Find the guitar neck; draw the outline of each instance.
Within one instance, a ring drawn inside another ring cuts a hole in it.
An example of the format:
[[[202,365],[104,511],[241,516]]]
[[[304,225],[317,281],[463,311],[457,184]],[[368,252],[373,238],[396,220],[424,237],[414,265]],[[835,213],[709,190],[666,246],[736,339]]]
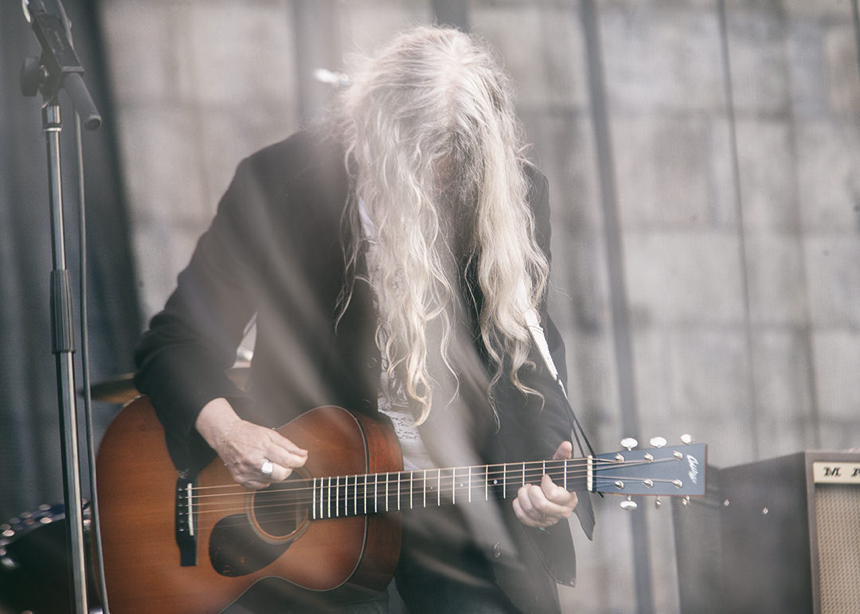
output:
[[[585,490],[588,486],[590,461],[586,459],[566,459],[477,466],[314,478],[311,519],[321,519],[378,513],[416,508],[468,503],[479,500],[515,498],[520,487],[526,484],[539,484],[544,474],[550,474],[555,483],[569,490]]]
[[[520,487],[526,484],[539,484],[544,475],[549,475],[554,483],[570,491],[583,490],[611,494],[667,496],[699,496],[705,493],[704,469],[706,465],[706,447],[703,443],[657,449],[628,450],[583,458],[524,462],[466,467],[313,478],[307,485],[311,491],[311,520],[371,514],[415,508],[468,503],[477,500],[504,499],[515,498]]]

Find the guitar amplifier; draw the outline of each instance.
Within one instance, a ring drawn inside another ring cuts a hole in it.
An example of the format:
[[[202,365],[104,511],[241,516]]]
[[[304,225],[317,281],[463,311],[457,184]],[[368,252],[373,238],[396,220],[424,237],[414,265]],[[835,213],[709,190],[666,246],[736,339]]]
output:
[[[857,614],[860,608],[860,452],[803,452],[783,457],[722,469],[708,467],[708,491],[705,497],[691,500],[686,506],[682,501],[672,501],[681,609],[682,614],[738,613]]]

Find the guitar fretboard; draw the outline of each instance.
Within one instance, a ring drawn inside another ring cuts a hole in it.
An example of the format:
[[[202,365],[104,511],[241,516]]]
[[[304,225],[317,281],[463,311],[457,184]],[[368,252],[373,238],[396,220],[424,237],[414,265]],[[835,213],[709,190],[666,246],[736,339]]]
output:
[[[526,484],[539,484],[544,474],[550,473],[555,483],[569,490],[584,489],[587,485],[586,469],[583,459],[572,459],[471,467],[436,469],[314,478],[312,485],[312,507],[311,516],[312,520],[372,514],[400,510],[471,502],[476,499],[485,500],[516,497],[520,487]]]

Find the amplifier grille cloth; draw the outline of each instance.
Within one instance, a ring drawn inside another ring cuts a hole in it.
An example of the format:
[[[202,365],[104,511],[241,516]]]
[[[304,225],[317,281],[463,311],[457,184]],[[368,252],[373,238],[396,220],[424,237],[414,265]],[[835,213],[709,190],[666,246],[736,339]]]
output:
[[[817,520],[817,537],[819,551],[821,614],[860,614],[860,522],[860,487],[854,485],[836,484],[816,484],[814,489]]]

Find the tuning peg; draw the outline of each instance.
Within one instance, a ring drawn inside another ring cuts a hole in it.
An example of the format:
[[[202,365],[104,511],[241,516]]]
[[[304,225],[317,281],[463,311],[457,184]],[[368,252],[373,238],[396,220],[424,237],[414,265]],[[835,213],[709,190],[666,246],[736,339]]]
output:
[[[628,496],[627,499],[621,502],[620,505],[621,508],[626,511],[633,511],[637,509],[638,505],[635,501],[633,501],[631,496]]]
[[[660,497],[658,495],[655,499],[655,507],[656,509],[660,509],[662,506],[662,501]]]
[[[684,434],[680,436],[682,443],[686,445],[690,445],[693,441],[693,439],[691,435],[687,434]]]
[[[621,446],[625,448],[629,451],[633,449],[634,447],[638,446],[638,441],[634,438],[628,437],[621,440]]]
[[[649,440],[649,444],[653,447],[658,449],[663,447],[667,445],[667,441],[664,437],[659,436],[653,437]]]

